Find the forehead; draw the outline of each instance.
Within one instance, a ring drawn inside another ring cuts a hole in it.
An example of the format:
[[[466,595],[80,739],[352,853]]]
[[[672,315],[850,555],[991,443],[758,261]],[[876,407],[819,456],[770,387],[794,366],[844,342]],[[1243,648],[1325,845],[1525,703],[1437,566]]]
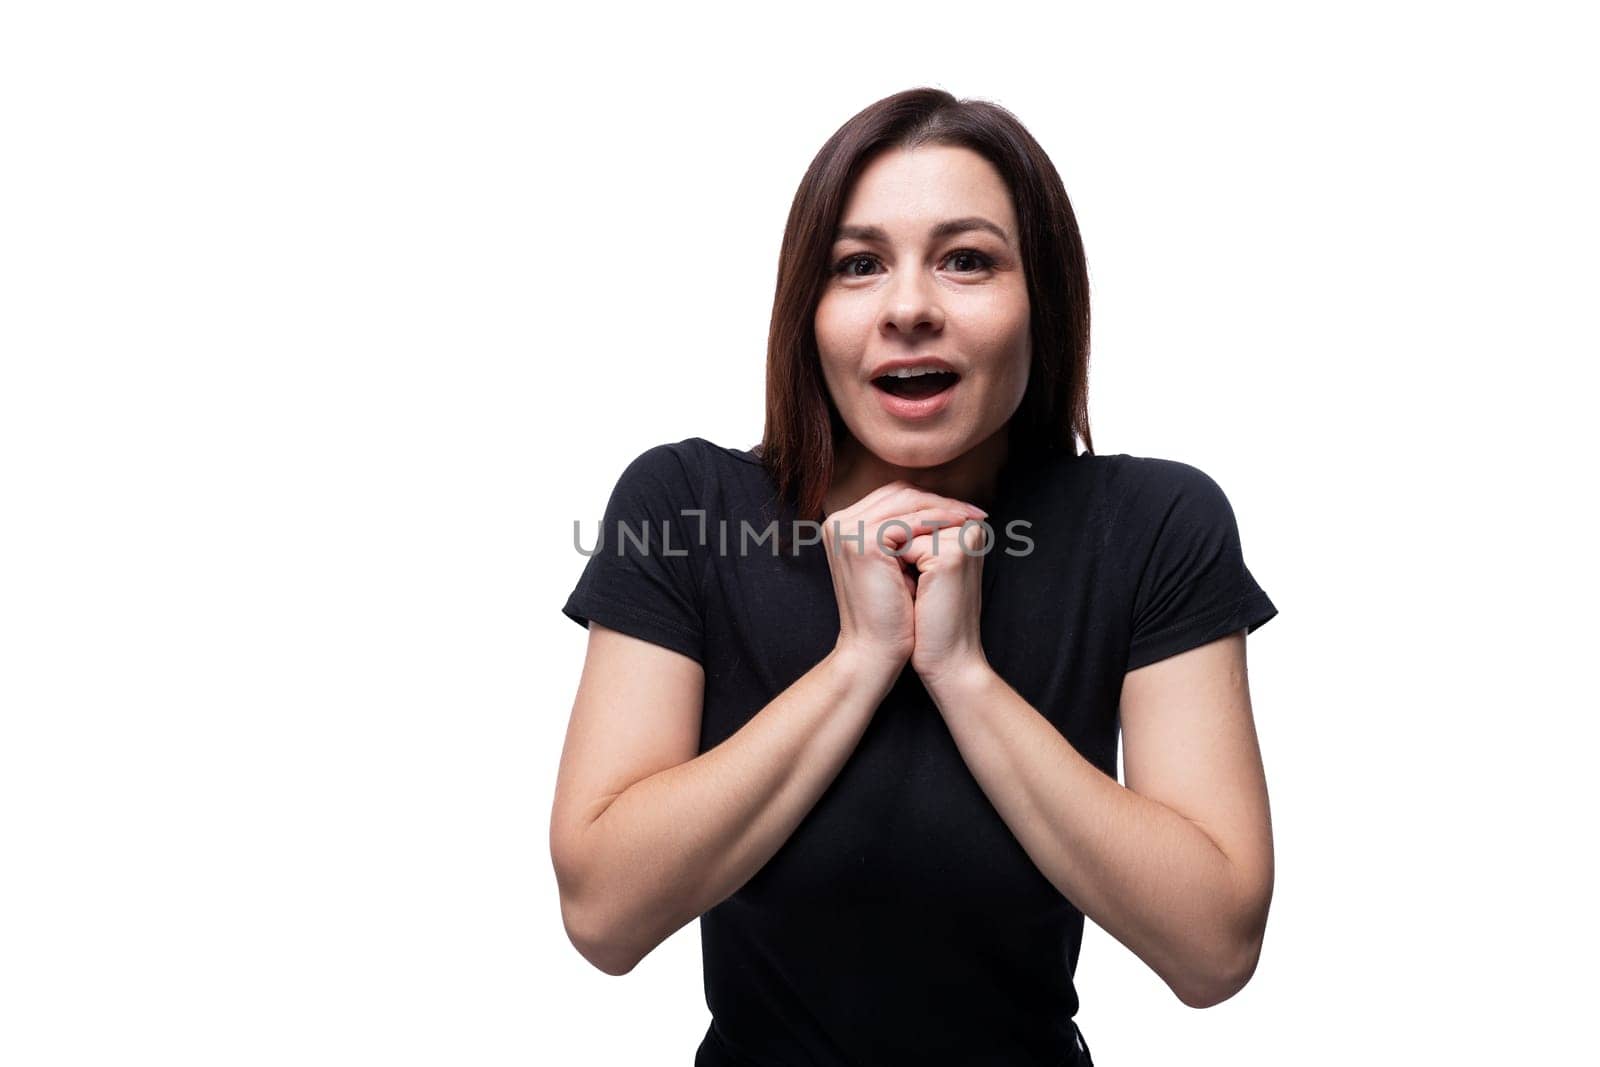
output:
[[[892,148],[879,154],[862,170],[849,192],[840,219],[840,226],[878,226],[896,238],[922,237],[932,223],[959,216],[980,215],[998,223],[1014,241],[1016,222],[1010,193],[998,171],[985,158],[968,148],[929,144],[913,149]]]

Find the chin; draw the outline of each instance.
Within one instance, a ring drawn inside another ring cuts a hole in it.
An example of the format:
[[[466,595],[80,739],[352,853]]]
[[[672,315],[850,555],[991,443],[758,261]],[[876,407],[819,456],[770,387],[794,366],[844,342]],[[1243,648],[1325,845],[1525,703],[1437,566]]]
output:
[[[953,440],[950,433],[931,430],[893,430],[873,435],[865,440],[866,448],[885,463],[906,468],[928,468],[947,463],[963,455],[967,448],[961,440]]]

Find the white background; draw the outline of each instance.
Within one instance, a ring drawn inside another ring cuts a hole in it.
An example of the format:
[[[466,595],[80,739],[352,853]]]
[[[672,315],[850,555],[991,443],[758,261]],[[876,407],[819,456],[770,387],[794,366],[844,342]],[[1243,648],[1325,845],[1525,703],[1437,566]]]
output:
[[[1278,843],[1276,896],[1261,966],[1241,994],[1204,1012],[1185,1008],[1143,963],[1090,923],[1078,975],[1083,1030],[1104,1065],[1576,1062],[1587,1058],[1595,927],[1592,911],[1594,538],[1590,506],[1597,227],[1593,43],[1572,5],[902,5],[538,10],[532,4],[8,5],[0,27],[0,620],[0,1059],[9,1064],[688,1064],[707,1023],[694,923],[620,979],[591,968],[564,938],[548,851],[548,809],[585,635],[558,611],[584,563],[570,544],[573,518],[593,524],[625,463],[649,446],[694,435],[742,448],[760,439],[765,340],[783,220],[804,167],[832,130],[874,99],[926,83],[1016,112],[1060,168],[1086,240],[1094,299],[1091,411],[1096,451],[1175,457],[1209,471],[1235,504],[1248,564],[1282,613],[1250,639],[1250,673]]]

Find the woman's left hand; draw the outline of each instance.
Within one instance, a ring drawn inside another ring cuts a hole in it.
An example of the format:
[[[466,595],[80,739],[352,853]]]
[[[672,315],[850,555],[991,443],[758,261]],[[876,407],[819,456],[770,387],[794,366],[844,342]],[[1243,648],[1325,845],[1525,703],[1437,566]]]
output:
[[[914,598],[914,646],[910,662],[930,692],[941,680],[969,673],[972,669],[988,667],[980,636],[985,529],[975,521],[965,527],[953,526],[911,538],[901,558],[903,563],[915,569],[917,582]]]

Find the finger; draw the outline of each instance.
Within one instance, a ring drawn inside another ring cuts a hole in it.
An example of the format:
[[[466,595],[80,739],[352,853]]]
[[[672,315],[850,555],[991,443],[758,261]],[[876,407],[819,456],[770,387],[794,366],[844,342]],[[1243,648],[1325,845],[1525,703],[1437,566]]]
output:
[[[912,537],[900,555],[901,562],[920,568],[926,558],[948,555],[965,555],[971,557],[980,557],[986,555],[985,546],[989,538],[989,532],[982,522],[972,521],[954,525]]]
[[[920,573],[923,568],[923,560],[934,554],[933,544],[934,536],[930,534],[923,534],[915,537],[910,540],[900,558],[902,563]]]
[[[938,512],[952,519],[952,526],[966,519],[983,517],[986,513],[973,505],[906,486],[884,497],[874,510],[875,514],[854,513],[854,508],[828,516],[824,524],[825,535],[837,542],[847,537],[853,541],[859,536],[863,545],[875,538],[878,530],[890,519],[903,519],[919,511]],[[888,527],[892,532],[899,527]]]
[[[902,480],[894,480],[883,484],[865,495],[828,516],[830,518],[837,516],[854,520],[862,509],[873,506],[884,497],[898,490],[911,487],[909,482]]]
[[[897,514],[925,508],[942,508],[986,517],[987,512],[973,504],[954,498],[934,493],[911,486],[906,486],[877,501],[872,507],[864,509],[858,517],[869,521],[890,518]]]
[[[897,550],[916,535],[942,528],[958,527],[971,518],[969,512],[943,507],[924,509],[890,517],[878,523],[880,543],[890,548]]]

